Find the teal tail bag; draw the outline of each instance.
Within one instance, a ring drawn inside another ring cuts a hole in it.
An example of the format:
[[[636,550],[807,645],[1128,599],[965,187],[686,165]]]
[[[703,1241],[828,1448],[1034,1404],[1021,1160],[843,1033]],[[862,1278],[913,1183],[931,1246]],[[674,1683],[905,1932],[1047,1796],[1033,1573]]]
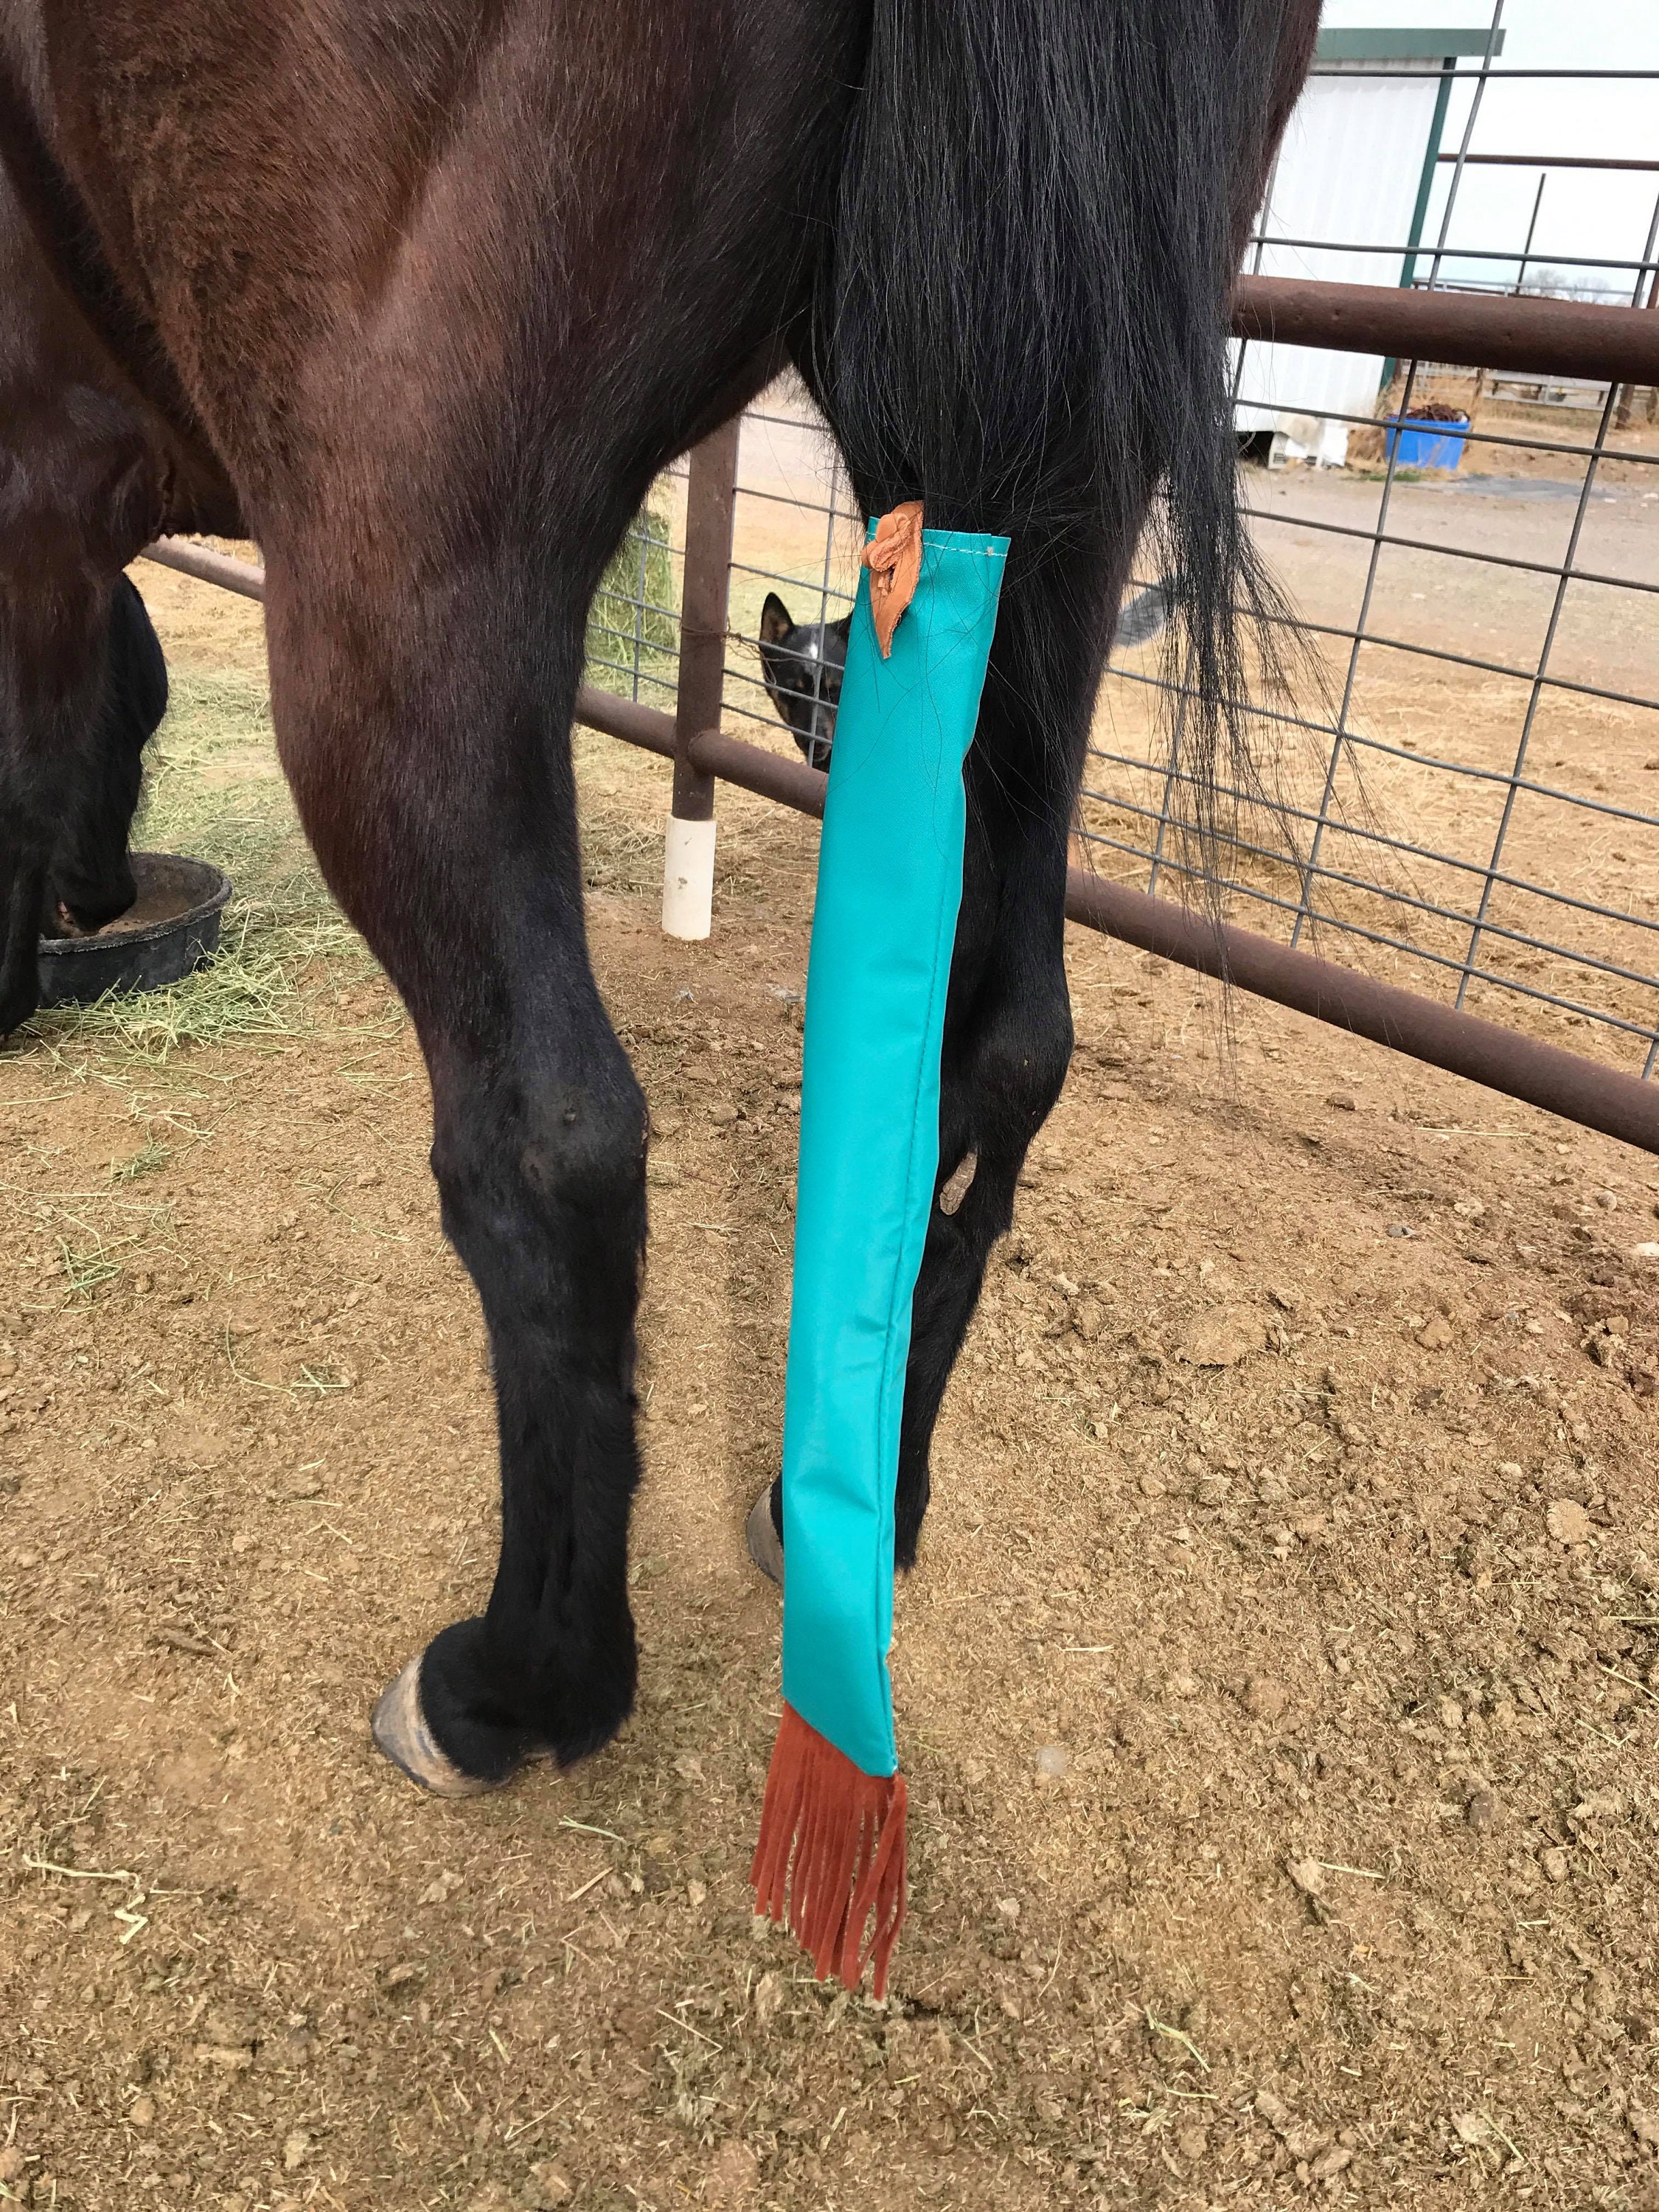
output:
[[[940,1058],[947,988],[962,887],[966,812],[963,768],[977,718],[1009,541],[1001,538],[926,530],[916,506],[874,524],[853,620],[830,765],[809,964],[796,1226],[783,1449],[783,1709],[751,1874],[758,1911],[787,1923],[813,1959],[817,1973],[856,1987],[872,1960],[878,1996],[903,1915],[905,1791],[898,1768],[887,1656],[892,1623],[895,1490],[912,1306],[938,1173]]]

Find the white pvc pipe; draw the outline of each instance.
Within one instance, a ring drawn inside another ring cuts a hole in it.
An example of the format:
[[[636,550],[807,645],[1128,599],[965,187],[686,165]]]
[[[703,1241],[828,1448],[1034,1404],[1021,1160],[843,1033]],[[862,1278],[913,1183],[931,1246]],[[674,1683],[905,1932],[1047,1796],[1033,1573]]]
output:
[[[715,819],[685,820],[671,814],[667,820],[662,908],[662,928],[665,934],[686,940],[707,939],[711,933],[712,904],[716,830]]]

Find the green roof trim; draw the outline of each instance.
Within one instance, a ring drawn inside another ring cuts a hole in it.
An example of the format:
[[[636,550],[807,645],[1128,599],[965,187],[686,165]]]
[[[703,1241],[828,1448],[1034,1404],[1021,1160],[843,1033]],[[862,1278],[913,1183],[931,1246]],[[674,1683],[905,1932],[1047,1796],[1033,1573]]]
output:
[[[1485,56],[1490,33],[1486,28],[1459,29],[1425,27],[1415,27],[1326,29],[1318,33],[1316,59],[1319,62],[1370,60],[1441,60],[1465,55]],[[1494,56],[1504,51],[1505,34],[1500,28],[1492,44]]]

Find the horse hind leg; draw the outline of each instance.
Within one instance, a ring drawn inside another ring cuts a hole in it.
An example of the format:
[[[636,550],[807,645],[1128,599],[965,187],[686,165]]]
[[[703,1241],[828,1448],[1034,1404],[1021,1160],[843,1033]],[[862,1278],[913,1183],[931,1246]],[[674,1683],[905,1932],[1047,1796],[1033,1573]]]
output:
[[[1075,546],[1067,559],[1012,576],[1004,597],[974,744],[966,764],[969,814],[963,890],[950,982],[941,1064],[939,1163],[923,1257],[913,1298],[895,1505],[895,1564],[913,1566],[930,1494],[932,1442],[949,1381],[981,1293],[990,1249],[1012,1223],[1017,1182],[1030,1144],[1060,1095],[1072,1054],[1073,1027],[1064,960],[1064,898],[1069,833],[1111,607],[1128,557],[1099,544]],[[781,1580],[781,1481],[750,1517],[748,1547],[761,1571]]]
[[[948,1383],[979,1297],[991,1249],[1012,1223],[1016,1185],[1030,1143],[1060,1095],[1071,1056],[1073,1030],[1060,937],[1066,856],[1065,829],[1040,819],[1012,820],[999,805],[986,808],[989,776],[970,759],[969,847],[940,1069],[939,1157],[923,1255],[913,1297],[895,1500],[895,1565],[913,1568],[930,1495],[932,1443]],[[765,1575],[781,1582],[781,1478],[752,1511],[746,1532],[750,1558]]]
[[[1016,1186],[1030,1144],[1061,1093],[1074,1038],[1064,957],[1064,903],[1070,832],[1105,646],[1134,534],[1113,545],[1108,532],[1073,547],[1068,557],[1013,576],[1004,602],[968,775],[971,830],[941,1070],[940,1151],[935,1201],[914,1300],[896,1505],[896,1557],[900,1566],[913,1565],[930,1492],[932,1440],[951,1374],[974,1315],[993,1244],[1012,1224]]]
[[[447,1233],[477,1286],[490,1340],[501,1462],[502,1535],[493,1587],[482,1609],[441,1630],[395,1680],[374,1717],[379,1747],[413,1779],[445,1796],[495,1785],[540,1753],[568,1765],[606,1742],[632,1708],[637,1657],[626,1583],[626,1541],[638,1460],[634,1431],[634,1323],[645,1230],[645,1102],[602,1006],[586,949],[569,734],[588,588],[606,550],[561,545],[548,557],[503,536],[434,586],[415,565],[429,550],[411,532],[383,532],[386,545],[411,543],[410,563],[366,577],[341,556],[350,532],[267,532],[267,616],[277,745],[329,885],[378,954],[412,1013],[432,1079],[434,1174]]]

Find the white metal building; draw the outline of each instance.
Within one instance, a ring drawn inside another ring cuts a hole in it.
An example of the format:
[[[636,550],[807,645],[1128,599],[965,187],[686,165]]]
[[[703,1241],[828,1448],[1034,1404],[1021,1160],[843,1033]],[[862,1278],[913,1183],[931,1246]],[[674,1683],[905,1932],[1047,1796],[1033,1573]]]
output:
[[[1486,52],[1489,18],[1466,26],[1326,29],[1320,33],[1316,66],[1291,118],[1245,268],[1261,276],[1371,284],[1409,284],[1420,242],[1457,56]],[[1386,368],[1382,357],[1253,343],[1245,347],[1236,417],[1240,432],[1274,432],[1274,458],[1308,458],[1338,465],[1346,458],[1347,427],[1316,419],[1313,410],[1369,417]]]

